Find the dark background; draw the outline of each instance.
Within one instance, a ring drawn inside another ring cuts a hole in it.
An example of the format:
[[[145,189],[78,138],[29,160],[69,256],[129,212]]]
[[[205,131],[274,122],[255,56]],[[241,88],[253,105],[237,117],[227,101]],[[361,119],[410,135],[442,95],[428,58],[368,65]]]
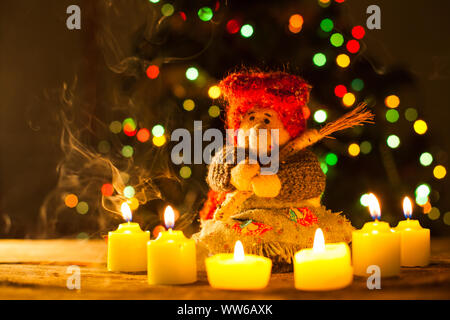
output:
[[[2,0],[0,6],[0,237],[38,237],[44,234],[40,228],[40,209],[45,198],[57,185],[57,167],[63,156],[60,146],[61,126],[58,115],[60,110],[57,98],[64,82],[71,84],[77,75],[77,100],[84,111],[90,112],[106,123],[114,120],[107,106],[112,106],[113,94],[108,88],[117,86],[121,76],[110,72],[105,63],[109,56],[94,34],[113,24],[112,30],[120,30],[121,38],[117,41],[124,46],[125,55],[133,52],[140,42],[138,35],[143,21],[152,17],[133,16],[142,5],[150,5],[147,1],[111,2],[113,7],[118,3],[118,19],[112,21],[104,12],[108,2],[92,1],[40,1]],[[368,55],[375,58],[375,69],[388,70],[393,67],[406,69],[412,74],[415,84],[414,94],[402,101],[416,106],[429,124],[429,133],[433,138],[430,143],[448,152],[450,129],[448,123],[450,108],[450,45],[448,39],[450,28],[450,6],[448,1],[384,1],[346,0],[340,12],[341,16],[352,24],[364,24],[367,16],[365,12],[368,5],[376,4],[381,7],[382,30],[368,30],[364,40]],[[79,4],[82,10],[82,29],[71,31],[65,27],[66,9],[71,4]],[[150,123],[159,117],[168,124],[176,122],[170,114],[149,100],[143,116]],[[251,61],[243,50],[242,56],[237,55],[223,62],[223,67],[209,70],[212,77],[219,79],[234,66]],[[257,7],[265,6],[275,12],[279,5],[293,10],[285,16],[298,12],[302,4],[315,1],[267,1]],[[326,204],[337,212],[347,202],[357,202],[362,191],[347,195],[348,199],[325,197]],[[203,61],[206,69],[221,40],[221,32],[213,35],[213,45],[192,60]],[[164,84],[177,82],[176,70],[190,61],[170,61]],[[72,227],[60,227],[59,231],[45,236],[74,236],[87,225],[82,223]],[[341,186],[352,184],[353,172],[347,167],[345,174],[348,178],[327,186],[328,195]],[[196,202],[201,201],[208,188],[199,177],[195,182],[186,182],[199,190]],[[245,5],[238,1],[228,1],[229,10],[253,11],[252,5]],[[277,56],[277,49],[268,45],[268,52],[261,51],[265,66],[272,67],[267,55]],[[274,59],[275,68],[288,64],[296,70],[303,66],[297,66],[280,54],[279,59]],[[447,234],[449,227],[435,221],[434,234]],[[441,197],[439,205],[442,214],[450,210],[449,200]],[[181,203],[185,200],[182,195],[177,197],[176,192],[164,200]],[[127,81],[119,83],[124,93],[131,92],[130,85]],[[175,51],[161,47],[162,56],[175,56]],[[166,201],[153,205],[152,210],[160,212]],[[141,54],[153,59],[158,55],[141,50]],[[356,226],[369,219],[367,215],[357,219]],[[204,174],[204,167],[195,171],[197,178]],[[441,191],[449,188],[445,180],[440,186]],[[200,0],[198,5],[191,1],[192,7],[198,8],[205,2]],[[164,92],[163,84],[156,84],[159,93]],[[133,83],[133,92],[139,92],[139,85]],[[390,206],[401,213],[399,198],[398,207]],[[208,41],[200,41],[199,49]],[[425,225],[432,225],[431,221],[425,220]],[[210,124],[221,127],[217,121]],[[166,72],[161,68],[161,77]],[[417,164],[417,170],[424,169]],[[92,229],[87,228],[93,236]]]

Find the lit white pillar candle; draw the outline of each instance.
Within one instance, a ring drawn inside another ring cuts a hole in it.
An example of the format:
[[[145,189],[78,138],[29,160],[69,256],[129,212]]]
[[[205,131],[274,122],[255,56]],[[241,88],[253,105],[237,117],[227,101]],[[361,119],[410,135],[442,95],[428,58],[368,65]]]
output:
[[[374,194],[370,194],[369,203],[370,214],[375,221],[365,223],[361,230],[357,230],[352,233],[352,249],[354,274],[360,276],[367,276],[367,268],[372,265],[380,267],[381,277],[397,276],[400,272],[400,233],[393,230],[387,222],[380,221],[381,213],[380,206],[378,201]]]
[[[414,220],[410,219],[412,215],[412,205],[411,200],[407,197],[405,197],[403,203],[403,209],[406,220],[400,221],[395,230],[401,234],[401,266],[425,266],[429,264],[430,254],[430,229],[422,228],[418,220]]]

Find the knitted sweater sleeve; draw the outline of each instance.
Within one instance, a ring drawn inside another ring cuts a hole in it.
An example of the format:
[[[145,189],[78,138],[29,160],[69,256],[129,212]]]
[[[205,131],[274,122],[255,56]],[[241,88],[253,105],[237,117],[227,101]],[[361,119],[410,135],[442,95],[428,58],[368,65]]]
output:
[[[326,181],[326,177],[321,168],[318,160],[315,154],[308,150],[304,150],[287,159],[286,163],[281,163],[278,174],[282,186],[277,199],[287,201],[293,201],[313,198],[321,195],[325,188]]]
[[[224,146],[219,152],[217,152],[211,160],[208,169],[207,182],[211,189],[218,192],[229,191],[233,190],[234,188],[230,181],[231,177],[231,169],[235,166],[234,162],[228,161],[226,160],[229,159],[235,160],[236,152],[236,148]]]

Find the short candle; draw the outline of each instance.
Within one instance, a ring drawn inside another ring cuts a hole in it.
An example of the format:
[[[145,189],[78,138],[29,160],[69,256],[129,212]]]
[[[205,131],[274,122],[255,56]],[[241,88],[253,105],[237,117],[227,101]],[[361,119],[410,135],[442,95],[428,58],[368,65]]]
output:
[[[132,213],[128,204],[124,202],[121,207],[122,214],[127,223],[120,224],[117,230],[108,233],[108,242],[107,265],[108,271],[121,272],[136,272],[145,271],[147,267],[146,246],[150,238],[150,233],[147,231],[142,231],[138,223],[131,223],[132,217]]]
[[[430,229],[422,228],[418,220],[411,220],[412,212],[412,205],[411,200],[407,197],[405,197],[403,203],[403,209],[406,220],[400,221],[395,230],[400,233],[401,239],[401,265],[410,267],[419,266],[425,266],[429,264],[430,256]]]
[[[197,281],[196,248],[194,240],[186,238],[182,231],[173,230],[175,221],[174,212],[171,206],[167,206],[164,214],[165,224],[168,231],[161,232],[155,240],[148,241],[147,248],[147,255],[148,261],[147,265],[148,279],[148,283],[152,285],[157,284],[185,284],[192,283]]]
[[[234,254],[217,254],[211,257],[206,258],[205,263],[209,283],[213,288],[233,290],[254,290],[266,288],[270,278],[272,265],[272,261],[268,258],[255,255],[246,255],[241,242],[237,240],[234,250]]]
[[[308,291],[320,291],[341,289],[351,284],[353,277],[353,270],[351,265],[350,250],[346,243],[341,243],[325,244],[324,236],[322,230],[318,228],[315,234],[313,249],[304,249],[297,252],[294,257],[294,271],[295,285],[296,289]]]
[[[370,193],[369,198],[369,206],[370,214],[376,221],[365,223],[361,230],[357,230],[352,233],[352,246],[354,274],[360,276],[368,276],[367,267],[374,265],[380,268],[381,277],[397,276],[400,272],[400,233],[394,231],[387,222],[378,221],[381,215],[380,207],[376,196]]]

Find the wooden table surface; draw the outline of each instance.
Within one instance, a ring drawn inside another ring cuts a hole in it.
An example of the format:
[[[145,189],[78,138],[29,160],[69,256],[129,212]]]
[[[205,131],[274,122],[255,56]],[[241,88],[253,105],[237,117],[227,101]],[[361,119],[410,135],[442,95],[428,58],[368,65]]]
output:
[[[399,277],[381,280],[381,290],[367,290],[366,278],[355,278],[352,285],[342,290],[327,292],[302,292],[294,289],[293,274],[273,274],[268,288],[258,291],[227,291],[214,289],[209,286],[204,272],[200,271],[198,280],[195,284],[178,286],[148,286],[145,273],[111,273],[106,270],[106,243],[101,240],[0,240],[0,299],[227,299],[387,299],[450,299],[450,238],[432,239],[432,257],[430,266],[423,268],[403,268]],[[79,265],[81,272],[81,290],[68,290],[66,284],[69,275],[66,268],[70,265]]]

